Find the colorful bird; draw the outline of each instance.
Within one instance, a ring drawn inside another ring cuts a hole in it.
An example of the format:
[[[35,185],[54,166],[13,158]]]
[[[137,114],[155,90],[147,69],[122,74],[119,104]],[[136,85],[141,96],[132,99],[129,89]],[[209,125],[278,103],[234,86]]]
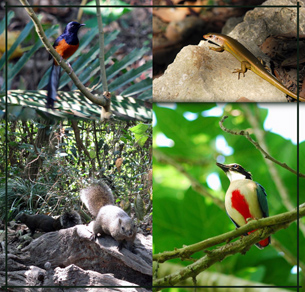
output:
[[[240,165],[235,163],[226,165],[219,163],[215,164],[222,169],[230,180],[230,184],[225,196],[225,207],[228,215],[237,228],[245,224],[252,219],[258,219],[268,217],[269,213],[265,189],[258,183],[252,180],[252,176],[250,172],[248,172]],[[267,238],[262,240],[255,244],[258,248],[262,249],[270,244],[270,236]],[[255,230],[248,232],[249,234],[255,231]]]
[[[81,24],[77,22],[71,22],[67,24],[67,25],[62,35],[59,36],[55,41],[53,45],[55,49],[63,59],[67,59],[75,53],[79,46],[79,41],[77,36],[78,30],[86,24]],[[53,109],[54,107],[54,102],[56,101],[57,89],[59,84],[60,74],[61,68],[54,59],[52,66],[49,80],[47,88],[48,93],[46,107]]]

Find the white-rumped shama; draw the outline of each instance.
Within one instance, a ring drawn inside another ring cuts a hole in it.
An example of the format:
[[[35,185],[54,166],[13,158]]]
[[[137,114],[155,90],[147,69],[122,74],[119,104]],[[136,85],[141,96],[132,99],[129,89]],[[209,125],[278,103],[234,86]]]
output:
[[[77,22],[71,22],[67,24],[67,25],[64,31],[55,41],[53,45],[55,49],[63,59],[67,59],[75,53],[79,46],[79,42],[77,34],[80,28],[86,24],[81,24]],[[46,107],[54,109],[54,103],[56,99],[57,91],[59,85],[60,73],[61,68],[58,63],[54,59],[52,66],[50,74],[49,81],[47,87],[47,100]]]

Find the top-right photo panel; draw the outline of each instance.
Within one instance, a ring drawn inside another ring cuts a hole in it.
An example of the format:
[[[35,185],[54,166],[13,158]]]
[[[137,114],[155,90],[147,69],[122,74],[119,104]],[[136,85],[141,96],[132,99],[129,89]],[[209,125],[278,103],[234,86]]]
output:
[[[153,93],[154,102],[288,102],[305,101],[305,88],[302,84],[305,76],[304,64],[305,58],[304,52],[305,40],[305,18],[301,17],[303,8],[295,0],[243,1],[229,1],[236,6],[221,6],[223,1],[208,1],[154,0],[154,4],[159,6],[153,9],[153,66],[154,70]]]

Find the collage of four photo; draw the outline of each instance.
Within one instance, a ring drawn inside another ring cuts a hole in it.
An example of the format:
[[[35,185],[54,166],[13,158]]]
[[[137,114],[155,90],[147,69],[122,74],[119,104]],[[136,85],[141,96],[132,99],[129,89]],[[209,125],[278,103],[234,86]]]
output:
[[[305,158],[305,107],[304,66],[305,2],[294,0],[228,0],[97,0],[93,1],[43,0],[9,0],[0,3],[0,115],[1,119],[0,218],[0,291],[217,291],[274,292],[305,291],[305,171],[303,162]]]

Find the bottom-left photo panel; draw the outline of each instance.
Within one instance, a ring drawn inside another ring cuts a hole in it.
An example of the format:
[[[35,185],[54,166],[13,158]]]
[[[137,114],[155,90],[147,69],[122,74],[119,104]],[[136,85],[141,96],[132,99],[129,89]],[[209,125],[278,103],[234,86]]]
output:
[[[1,122],[1,137],[7,132],[7,144],[2,138],[1,159],[5,163],[1,163],[0,209],[1,229],[0,281],[8,291],[21,291],[18,287],[80,287],[78,291],[82,291],[86,287],[129,287],[129,291],[138,291],[137,287],[152,287],[152,134],[151,119],[125,120],[114,119],[104,122],[88,120],[10,120]]]

